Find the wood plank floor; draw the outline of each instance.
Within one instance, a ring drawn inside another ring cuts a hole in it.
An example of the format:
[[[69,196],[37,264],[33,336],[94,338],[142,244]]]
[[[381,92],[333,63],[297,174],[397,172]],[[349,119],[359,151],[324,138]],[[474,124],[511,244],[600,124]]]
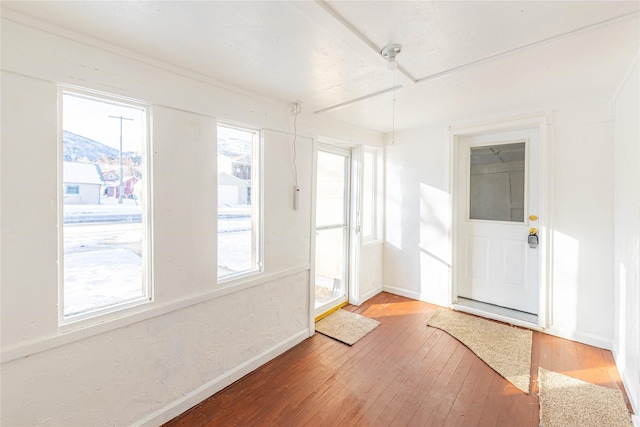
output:
[[[344,308],[381,321],[380,326],[353,346],[348,346],[318,333],[290,350],[169,422],[165,426],[389,426],[393,425],[432,426],[539,426],[537,374],[538,366],[595,384],[624,391],[611,352],[537,332],[533,334],[532,361],[532,389],[529,395],[523,393],[497,374],[463,345],[443,331],[426,326],[437,306],[382,292],[359,307],[349,306]]]

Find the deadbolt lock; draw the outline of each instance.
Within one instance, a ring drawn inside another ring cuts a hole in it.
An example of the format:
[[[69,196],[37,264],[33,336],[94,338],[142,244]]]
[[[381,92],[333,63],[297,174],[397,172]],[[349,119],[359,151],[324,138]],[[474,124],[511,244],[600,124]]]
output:
[[[536,228],[531,228],[529,231],[528,241],[529,247],[534,249],[537,248],[538,244],[539,244],[539,240]]]

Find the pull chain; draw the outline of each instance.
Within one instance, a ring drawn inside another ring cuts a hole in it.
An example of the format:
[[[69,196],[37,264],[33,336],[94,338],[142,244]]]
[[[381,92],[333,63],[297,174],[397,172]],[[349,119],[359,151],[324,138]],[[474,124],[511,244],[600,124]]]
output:
[[[394,67],[393,74],[393,94],[392,115],[392,144],[395,144],[395,115],[396,93],[396,70]]]

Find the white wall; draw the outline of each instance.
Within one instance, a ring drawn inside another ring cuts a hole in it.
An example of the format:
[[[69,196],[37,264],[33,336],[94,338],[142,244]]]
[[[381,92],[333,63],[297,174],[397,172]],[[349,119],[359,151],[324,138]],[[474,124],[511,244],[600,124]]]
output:
[[[320,129],[325,136],[379,145],[379,135],[302,115],[298,122],[297,165],[301,190],[300,209],[293,211],[292,118],[288,104],[260,98],[165,65],[69,33],[64,37],[2,19],[2,35],[1,236],[1,310],[2,368],[1,401],[3,425],[78,425],[148,423],[154,425],[171,418],[310,335],[310,288],[313,144]],[[127,97],[152,105],[153,255],[154,301],[101,322],[58,327],[58,284],[57,87],[58,82]],[[216,118],[221,118],[264,128],[264,273],[231,285],[216,285]],[[191,183],[175,192],[176,176]]]
[[[640,71],[637,60],[628,78],[624,83],[614,104],[615,112],[614,179],[614,257],[613,261],[614,287],[614,351],[618,368],[625,383],[626,390],[637,417],[640,412],[640,109],[639,105],[640,91]],[[635,420],[640,426],[640,419]]]
[[[449,291],[451,280],[451,245],[450,241],[451,199],[449,188],[448,143],[447,129],[444,125],[410,132],[396,133],[395,144],[385,146],[385,242],[383,254],[383,279],[384,289],[394,293],[444,306],[450,303]]]
[[[609,113],[608,103],[604,102],[554,110],[551,121],[552,201],[551,236],[553,244],[551,249],[552,255],[551,286],[553,310],[551,332],[572,339],[610,349],[613,336],[613,277],[611,253],[613,253],[613,119]]]
[[[547,219],[552,228],[550,287],[552,292],[551,333],[604,347],[610,347],[613,335],[612,252],[613,248],[613,121],[609,114],[607,102],[595,102],[587,105],[563,107],[548,111],[551,185],[546,191],[551,203],[551,218]],[[396,133],[395,144],[386,146],[386,204],[383,284],[386,290],[444,306],[450,304],[451,268],[451,198],[449,186],[449,138],[445,124],[412,132]]]
[[[382,291],[382,278],[383,266],[382,262],[383,240],[362,245],[360,252],[360,272],[359,276],[358,299],[359,305]]]

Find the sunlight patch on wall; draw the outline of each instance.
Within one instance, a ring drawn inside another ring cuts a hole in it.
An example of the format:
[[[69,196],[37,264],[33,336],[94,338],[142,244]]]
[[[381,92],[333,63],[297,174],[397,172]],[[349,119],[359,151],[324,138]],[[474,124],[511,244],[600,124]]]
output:
[[[561,302],[562,310],[556,310],[554,313],[554,325],[560,328],[573,331],[577,329],[579,282],[580,246],[578,240],[556,230],[554,233],[554,264],[553,268],[554,300]]]
[[[402,176],[402,166],[398,164],[394,164],[390,162],[387,166],[386,175],[387,179],[386,188],[385,231],[386,243],[390,244],[398,249],[402,249],[402,205],[403,199]]]
[[[450,303],[451,257],[450,233],[451,229],[451,197],[447,192],[422,183],[420,183],[420,238],[419,242],[420,256],[420,278],[421,298],[432,303],[446,306]]]
[[[451,227],[451,200],[450,195],[446,192],[437,188],[421,183],[420,188],[420,246],[422,250],[432,255],[440,260],[449,267],[451,263],[451,248],[449,239]]]

